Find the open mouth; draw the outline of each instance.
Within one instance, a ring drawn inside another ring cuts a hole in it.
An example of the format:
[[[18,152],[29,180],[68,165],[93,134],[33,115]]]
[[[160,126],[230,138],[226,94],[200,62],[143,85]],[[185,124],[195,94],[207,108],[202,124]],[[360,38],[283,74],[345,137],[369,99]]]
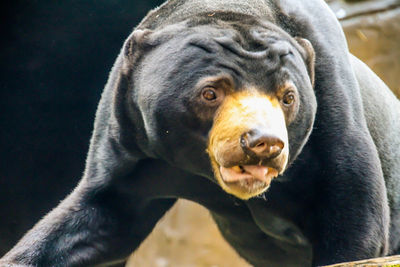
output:
[[[240,191],[245,192],[252,194],[258,192],[260,193],[266,190],[269,186],[273,178],[277,177],[279,173],[276,169],[269,167],[258,165],[238,165],[228,168],[220,166],[220,171],[221,177],[224,183],[229,187]]]
[[[241,181],[246,180],[251,180],[260,181],[269,184],[274,177],[278,176],[278,172],[276,169],[269,167],[258,165],[237,165],[232,167],[226,168],[220,165],[220,171],[222,178],[224,182],[229,183]]]

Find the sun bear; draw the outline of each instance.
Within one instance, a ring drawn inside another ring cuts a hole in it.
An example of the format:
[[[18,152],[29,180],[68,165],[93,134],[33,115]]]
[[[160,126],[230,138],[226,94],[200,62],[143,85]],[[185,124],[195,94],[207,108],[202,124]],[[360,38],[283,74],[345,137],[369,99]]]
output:
[[[362,63],[348,52],[343,33],[335,17],[323,1],[214,0],[171,0],[148,14],[127,39],[115,63],[99,104],[83,178],[72,193],[23,237],[17,245],[3,257],[0,263],[7,266],[84,266],[105,263],[121,263],[151,231],[158,219],[181,197],[197,202],[209,209],[223,236],[243,258],[255,266],[315,266],[393,254],[399,250],[400,104],[386,86]]]

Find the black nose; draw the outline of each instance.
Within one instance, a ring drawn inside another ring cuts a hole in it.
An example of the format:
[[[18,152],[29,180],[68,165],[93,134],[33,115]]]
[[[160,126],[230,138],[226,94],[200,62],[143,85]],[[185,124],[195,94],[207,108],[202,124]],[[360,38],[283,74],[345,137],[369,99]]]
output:
[[[244,152],[250,155],[255,155],[261,158],[272,158],[276,157],[281,153],[284,146],[284,142],[278,137],[265,131],[255,130],[251,130],[241,135],[240,142],[242,148]]]

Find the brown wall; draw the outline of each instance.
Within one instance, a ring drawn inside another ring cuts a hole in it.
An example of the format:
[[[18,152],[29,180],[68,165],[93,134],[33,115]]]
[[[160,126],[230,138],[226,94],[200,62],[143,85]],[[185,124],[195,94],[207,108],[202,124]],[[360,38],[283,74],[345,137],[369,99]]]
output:
[[[367,1],[357,4],[347,4],[337,1],[331,4],[334,11],[339,16],[347,38],[350,51],[368,65],[389,87],[399,98],[400,96],[400,0],[379,0],[377,1]]]
[[[129,260],[127,266],[152,267],[246,267],[250,265],[240,258],[220,234],[208,211],[204,208],[197,204],[186,200],[179,200],[175,205],[157,225],[155,229],[151,234]]]

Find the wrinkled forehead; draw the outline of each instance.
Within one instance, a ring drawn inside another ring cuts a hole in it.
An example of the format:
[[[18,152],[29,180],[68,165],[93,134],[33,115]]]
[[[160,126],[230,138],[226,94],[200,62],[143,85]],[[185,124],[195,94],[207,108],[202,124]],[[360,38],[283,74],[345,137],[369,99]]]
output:
[[[288,80],[292,69],[299,64],[304,64],[293,40],[274,25],[265,25],[257,24],[253,25],[226,23],[222,25],[208,24],[189,27],[178,27],[174,29],[166,29],[162,32],[156,34],[162,41],[156,48],[149,52],[144,61],[145,69],[141,74],[152,76],[156,73],[159,81],[175,82],[192,84],[201,77],[208,75],[229,74],[238,86],[243,86],[245,82],[265,87],[276,86],[277,81]],[[303,71],[304,68],[295,71]]]

